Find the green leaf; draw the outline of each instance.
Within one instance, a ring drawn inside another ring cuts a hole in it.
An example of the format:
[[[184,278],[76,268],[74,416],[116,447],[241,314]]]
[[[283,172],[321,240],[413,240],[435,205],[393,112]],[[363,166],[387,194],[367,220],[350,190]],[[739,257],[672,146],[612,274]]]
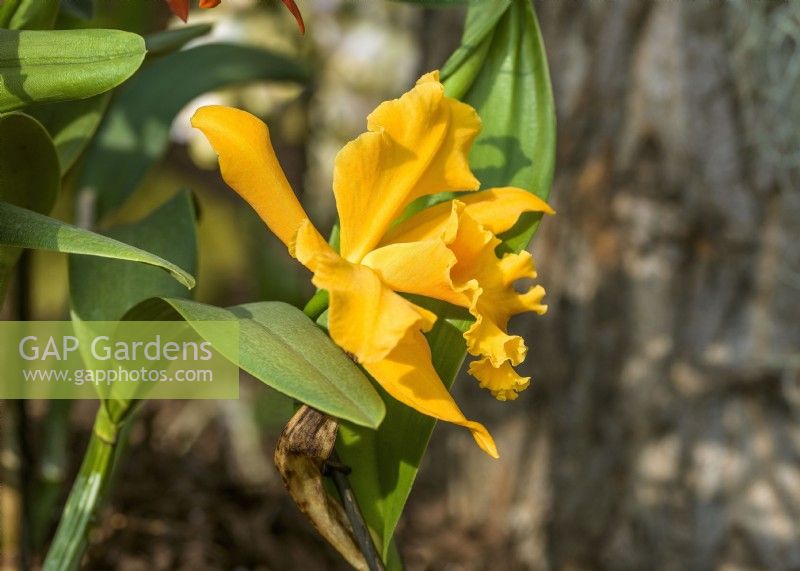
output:
[[[144,59],[145,47],[143,38],[135,34],[116,30],[87,29],[82,30],[30,31],[0,30],[0,112],[39,102],[43,102],[82,99],[103,93],[122,83],[138,69]]]
[[[0,27],[11,29],[51,29],[55,23],[59,8],[59,0],[6,0],[0,7]]]
[[[196,25],[183,26],[153,33],[144,37],[148,57],[165,54],[179,49],[192,40],[205,35],[209,33],[213,28],[213,24],[200,24]]]
[[[505,1],[509,6],[500,16],[491,30],[485,32],[486,4],[470,9],[463,48],[456,52],[443,69],[444,83],[449,94],[465,101],[476,108],[483,121],[483,130],[476,141],[470,156],[470,164],[483,187],[516,186],[523,188],[546,200],[549,195],[555,163],[556,139],[555,110],[545,51],[536,17],[530,2],[526,0]],[[518,251],[525,248],[537,229],[541,214],[525,215],[503,238],[509,250]]]
[[[31,106],[26,110],[41,122],[50,134],[56,147],[62,176],[72,167],[85,149],[99,126],[110,99],[110,92],[82,100],[58,102]]]
[[[20,112],[0,115],[0,200],[41,213],[49,213],[55,203],[60,187],[60,179],[58,158],[53,143],[44,127],[31,117]],[[0,246],[0,303],[2,302],[9,277],[21,253],[21,249]],[[0,216],[0,224],[5,227],[6,221]]]
[[[483,130],[476,142],[470,157],[471,166],[484,187],[517,185],[546,199],[552,179],[555,154],[555,115],[545,55],[537,23],[529,0],[489,0],[470,6],[462,45],[443,69],[447,92],[475,106],[483,120]],[[337,447],[343,462],[352,468],[350,479],[367,522],[380,540],[385,558],[390,552],[394,531],[406,502],[436,422],[384,395],[387,406],[387,417],[376,432],[343,425]],[[470,324],[469,314],[443,303],[430,303],[425,306],[440,316],[434,329],[427,335],[435,368],[446,385],[451,385],[466,356],[463,334]],[[506,248],[517,250],[526,247],[539,219],[527,217],[507,235]]]
[[[73,317],[86,321],[117,321],[131,308],[146,299],[158,296],[182,298],[188,296],[188,291],[164,272],[153,267],[121,260],[111,260],[87,256],[71,256],[69,266],[71,303]],[[105,234],[109,237],[134,246],[171,261],[194,274],[197,261],[197,244],[195,228],[195,211],[191,193],[183,191],[148,216],[134,223],[114,227]]]
[[[79,187],[93,191],[97,196],[98,215],[102,216],[116,209],[133,193],[148,170],[165,152],[168,142],[169,128],[176,114],[190,101],[203,93],[226,86],[259,80],[292,81],[304,82],[308,80],[308,71],[295,61],[270,51],[251,47],[223,44],[209,44],[163,56],[145,67],[119,91],[96,137],[87,151],[86,165],[81,177]]]
[[[491,38],[498,22],[507,12],[513,0],[485,0],[469,9],[461,44],[444,65],[441,72],[449,96],[463,100],[478,75],[484,68],[488,50],[491,44]]]
[[[0,245],[22,248],[38,249],[73,254],[83,254],[101,257],[138,262],[158,267],[167,271],[180,283],[189,288],[193,288],[196,282],[191,275],[176,265],[155,255],[135,247],[96,233],[76,227],[33,211],[21,208],[5,202],[0,202]]]
[[[58,159],[53,143],[44,127],[34,117],[18,112],[0,115],[0,200],[41,213],[49,213],[55,203],[60,187],[60,180]]]
[[[174,299],[153,299],[136,307],[136,319],[154,320],[180,317],[190,323],[199,334],[213,343],[222,354],[238,364],[242,369],[276,390],[332,416],[362,426],[375,428],[385,416],[384,403],[365,375],[326,334],[298,309],[280,302],[264,302],[248,304],[225,309],[191,301]],[[237,360],[235,355],[226,353],[225,340],[214,339],[212,330],[203,328],[203,321],[224,321],[233,319],[238,320],[240,325],[239,354]]]

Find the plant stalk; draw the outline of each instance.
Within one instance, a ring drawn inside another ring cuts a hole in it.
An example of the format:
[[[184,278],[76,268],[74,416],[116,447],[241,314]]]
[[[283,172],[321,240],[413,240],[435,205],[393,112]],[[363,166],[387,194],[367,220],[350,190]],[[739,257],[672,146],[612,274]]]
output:
[[[97,414],[87,451],[65,506],[63,514],[43,567],[43,571],[70,571],[78,567],[87,547],[89,528],[95,517],[112,472],[116,453],[120,440],[119,436],[121,425],[111,420],[102,404]]]
[[[347,477],[347,471],[336,467],[341,465],[338,455],[334,449],[331,456],[327,475],[332,479],[339,495],[361,551],[366,561],[370,571],[384,571],[385,567],[367,526]]]
[[[316,321],[323,312],[327,310],[329,303],[329,296],[327,291],[323,290],[318,290],[307,303],[303,309],[303,312],[310,318]]]

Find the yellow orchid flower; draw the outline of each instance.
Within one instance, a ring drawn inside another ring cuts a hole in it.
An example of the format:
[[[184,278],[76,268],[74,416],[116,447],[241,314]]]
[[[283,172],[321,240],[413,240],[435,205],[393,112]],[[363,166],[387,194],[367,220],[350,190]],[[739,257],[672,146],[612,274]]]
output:
[[[437,316],[399,294],[418,294],[468,308],[476,321],[464,335],[469,353],[478,357],[468,371],[499,400],[513,399],[529,382],[512,369],[523,361],[527,349],[522,338],[505,332],[510,316],[525,311],[545,312],[540,285],[518,294],[513,284],[519,279],[536,277],[532,257],[526,252],[496,257],[497,235],[511,228],[523,211],[554,213],[546,203],[522,189],[507,187],[478,191],[479,183],[468,166],[468,152],[482,125],[476,111],[468,105],[446,96],[437,71],[421,77],[415,87],[398,99],[382,103],[367,119],[367,131],[341,149],[335,162],[333,186],[340,223],[340,252],[336,252],[313,226],[288,183],[271,146],[268,129],[262,121],[241,110],[218,106],[201,107],[192,118],[192,125],[203,132],[218,154],[223,179],[254,208],[270,229],[288,247],[291,254],[313,272],[313,284],[329,292],[328,328],[333,341],[350,354],[391,396],[426,415],[467,427],[480,447],[493,457],[498,457],[495,443],[483,424],[466,419],[432,366],[430,349],[423,334],[433,326]],[[428,208],[397,223],[407,206],[417,198],[447,191],[460,192],[455,199]]]

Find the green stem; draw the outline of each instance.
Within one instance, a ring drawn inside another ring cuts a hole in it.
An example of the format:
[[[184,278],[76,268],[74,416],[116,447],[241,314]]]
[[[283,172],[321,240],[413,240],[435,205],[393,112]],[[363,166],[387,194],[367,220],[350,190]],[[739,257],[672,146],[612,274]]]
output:
[[[60,522],[43,567],[43,571],[70,571],[77,568],[87,547],[89,527],[93,520],[112,472],[115,454],[119,441],[120,423],[116,423],[109,418],[105,408],[102,404],[98,412],[86,454],[69,496]]]
[[[313,320],[316,321],[322,313],[328,309],[329,301],[329,296],[327,290],[317,290],[310,300],[308,301],[303,310],[304,313]]]

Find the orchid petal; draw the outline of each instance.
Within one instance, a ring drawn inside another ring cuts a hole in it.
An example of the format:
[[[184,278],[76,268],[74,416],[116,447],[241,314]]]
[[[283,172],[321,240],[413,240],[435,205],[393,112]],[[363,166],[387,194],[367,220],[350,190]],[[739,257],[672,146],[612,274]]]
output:
[[[180,18],[183,22],[187,22],[189,11],[189,0],[166,0],[169,8],[172,13],[176,16]]]
[[[308,218],[288,182],[272,147],[268,129],[265,123],[251,114],[238,109],[221,106],[205,106],[197,110],[191,120],[193,126],[203,132],[218,155],[223,179],[234,190],[249,203],[276,236],[289,246],[302,222]]]
[[[282,0],[283,3],[294,16],[300,30],[301,34],[305,34],[305,25],[303,20],[302,15],[299,9],[293,0]]]
[[[455,289],[450,274],[457,261],[456,256],[441,240],[427,240],[413,243],[392,244],[373,250],[363,259],[362,264],[375,270],[385,284],[397,291],[425,296],[463,306],[469,306],[469,297]]]
[[[426,415],[468,428],[479,447],[495,459],[499,457],[495,443],[490,434],[482,424],[467,419],[457,405],[432,366],[430,349],[423,335],[417,331],[412,331],[382,360],[363,365],[363,366],[392,397]]]
[[[499,367],[495,367],[487,357],[473,361],[469,366],[468,373],[477,379],[481,387],[489,390],[494,397],[501,401],[514,400],[518,397],[518,393],[528,387],[530,383],[530,378],[520,376],[507,361]]]
[[[496,234],[509,230],[516,222],[523,212],[541,212],[552,215],[554,211],[548,204],[535,195],[522,189],[513,187],[502,187],[489,189],[474,193],[462,193],[454,200],[464,204],[466,213],[486,229]],[[387,233],[382,243],[409,242],[418,241],[440,236],[451,221],[453,200],[436,205],[421,211],[398,224]]]
[[[508,360],[515,366],[524,360],[527,349],[521,336],[509,335],[506,331],[509,318],[516,313],[532,311],[542,314],[547,310],[541,303],[545,290],[540,286],[534,286],[524,293],[518,293],[514,287],[517,280],[536,277],[532,256],[527,252],[507,254],[498,260],[495,251],[500,242],[496,237],[464,212],[460,217],[458,235],[449,246],[459,260],[452,272],[453,281],[456,286],[467,288],[470,283],[477,283],[469,310],[477,320],[464,335],[470,354],[489,357],[493,365],[498,367]]]
[[[298,231],[294,249],[298,259],[314,272],[313,284],[330,293],[328,324],[330,335],[338,345],[354,356],[359,363],[366,364],[385,358],[406,335],[409,330],[429,330],[437,319],[434,314],[408,301],[387,287],[374,270],[363,265],[350,263],[334,252],[309,222],[305,222]]]
[[[468,151],[480,128],[480,121],[474,109],[445,95],[437,72],[422,77],[415,87],[398,99],[382,103],[368,118],[368,131],[346,145],[336,157],[333,184],[341,226],[341,254],[350,261],[358,262],[381,242],[383,236],[409,203],[419,197],[445,191],[477,190],[480,184],[468,168]]]

